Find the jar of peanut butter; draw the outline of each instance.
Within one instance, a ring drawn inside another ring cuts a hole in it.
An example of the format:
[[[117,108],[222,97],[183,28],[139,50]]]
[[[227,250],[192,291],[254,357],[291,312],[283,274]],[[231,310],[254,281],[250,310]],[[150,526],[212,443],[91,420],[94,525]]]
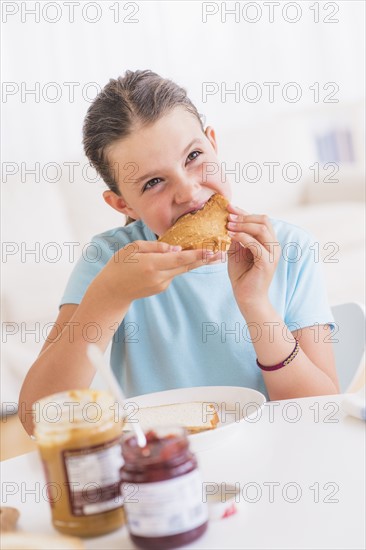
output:
[[[45,471],[47,495],[51,508],[53,525],[60,533],[84,537],[99,536],[119,528],[124,522],[124,513],[122,505],[121,482],[120,472],[123,464],[121,449],[122,420],[119,416],[113,397],[107,392],[86,389],[62,392],[44,398],[33,405],[35,436]]]

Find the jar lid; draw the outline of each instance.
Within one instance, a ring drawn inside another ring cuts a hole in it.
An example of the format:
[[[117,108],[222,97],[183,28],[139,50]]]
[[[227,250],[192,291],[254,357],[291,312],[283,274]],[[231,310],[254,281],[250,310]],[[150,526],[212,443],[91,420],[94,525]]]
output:
[[[72,390],[56,393],[45,397],[35,402],[32,407],[35,426],[35,431],[36,437],[53,431],[60,431],[66,428],[95,427],[105,422],[114,420],[118,423],[118,404],[110,393],[104,391],[88,389]]]
[[[140,464],[144,466],[158,464],[162,462],[173,462],[180,459],[182,453],[189,453],[189,445],[186,429],[182,426],[173,425],[169,426],[165,426],[152,427],[144,430],[146,438],[146,447],[139,447],[137,440],[136,434],[132,432],[125,433],[122,438],[122,453],[126,463],[132,463],[136,466]]]

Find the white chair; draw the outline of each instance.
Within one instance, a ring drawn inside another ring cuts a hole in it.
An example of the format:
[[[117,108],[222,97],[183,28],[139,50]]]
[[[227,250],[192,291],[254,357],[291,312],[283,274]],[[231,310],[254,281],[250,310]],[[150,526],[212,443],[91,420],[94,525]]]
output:
[[[365,367],[364,361],[365,351],[365,310],[364,305],[354,302],[332,306],[332,311],[335,320],[337,332],[332,337],[337,371],[341,392],[345,393],[350,390],[353,384],[360,376],[362,371]]]

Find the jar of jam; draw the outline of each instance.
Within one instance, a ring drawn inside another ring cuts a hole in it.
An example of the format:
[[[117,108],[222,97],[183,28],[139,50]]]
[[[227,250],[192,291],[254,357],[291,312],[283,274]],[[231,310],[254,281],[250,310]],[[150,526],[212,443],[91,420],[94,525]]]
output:
[[[191,543],[205,532],[208,522],[208,513],[207,506],[202,497],[202,484],[195,457],[190,450],[186,432],[182,427],[167,428],[159,428],[144,432],[148,443],[142,448],[138,446],[136,436],[131,433],[123,436],[122,443],[124,465],[122,469],[122,483],[124,504],[129,532],[134,543],[141,548],[164,550]]]
[[[123,461],[121,450],[122,422],[118,417],[113,397],[107,392],[86,389],[62,392],[44,398],[33,405],[35,429],[35,437],[43,464],[46,478],[47,498],[51,507],[53,526],[63,534],[85,537],[102,535],[118,528],[124,523],[124,516],[120,474]]]

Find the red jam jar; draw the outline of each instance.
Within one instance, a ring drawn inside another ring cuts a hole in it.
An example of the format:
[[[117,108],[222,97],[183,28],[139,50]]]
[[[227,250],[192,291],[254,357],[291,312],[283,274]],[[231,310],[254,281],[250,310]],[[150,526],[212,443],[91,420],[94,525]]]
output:
[[[202,493],[202,483],[198,469],[196,458],[190,450],[186,430],[180,427],[168,428],[159,427],[145,432],[147,443],[143,448],[138,446],[136,436],[130,432],[122,438],[122,454],[125,461],[121,471],[124,505],[130,537],[139,548],[163,550],[174,548],[191,543],[200,537],[207,530],[208,518],[207,503],[203,502]]]

